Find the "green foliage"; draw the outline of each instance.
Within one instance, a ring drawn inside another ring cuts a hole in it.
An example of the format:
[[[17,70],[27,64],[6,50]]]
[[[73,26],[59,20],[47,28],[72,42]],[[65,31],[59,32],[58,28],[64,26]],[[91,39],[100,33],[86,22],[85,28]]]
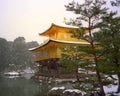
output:
[[[8,60],[9,54],[9,47],[8,43],[5,39],[1,38],[0,39],[0,71],[2,71],[8,66],[9,58]]]
[[[76,89],[77,89],[87,92],[87,95],[89,96],[93,96],[95,95],[91,94],[99,91],[99,86],[97,77],[94,75],[90,76],[90,74],[88,77],[84,79],[84,81],[79,84],[75,84],[73,87]],[[113,83],[113,80],[110,80],[104,77],[103,82],[104,85],[108,85]]]
[[[100,44],[103,48],[103,49],[105,52],[104,58],[101,59],[103,60],[100,60],[101,65],[99,66],[100,68],[101,66],[102,72],[104,68],[107,72],[108,73],[113,73],[111,74],[120,73],[119,69],[120,67],[120,59],[119,61],[120,53],[120,17],[116,17],[116,13],[112,12],[111,13],[107,15],[107,16],[103,18],[104,22],[100,25],[104,25],[100,28],[100,32],[95,34],[95,38],[98,38],[95,40],[98,40]],[[103,37],[99,38],[98,37],[100,36],[99,35]],[[103,65],[104,67],[102,70]]]
[[[13,69],[15,70],[22,69],[28,66],[28,67],[32,67],[34,66],[34,62],[33,59],[32,59],[35,54],[31,53],[28,49],[32,47],[38,46],[38,43],[36,42],[30,42],[26,43],[25,40],[25,38],[23,37],[19,37],[17,38],[12,42],[8,41],[7,41],[4,39],[0,38],[0,71],[4,71],[5,69],[8,70],[13,70]]]
[[[78,45],[74,47],[69,47],[67,46],[63,52],[64,52],[63,59],[61,59],[62,65],[63,63],[66,67],[71,69],[72,65],[77,66],[75,67],[80,67],[84,72],[78,73],[80,74],[84,74],[84,78],[81,77],[81,80],[82,78],[84,82],[81,84],[76,87],[78,87],[89,92],[91,91],[95,91],[96,88],[100,87],[100,91],[102,95],[102,96],[106,95],[104,94],[103,85],[112,84],[113,82],[105,77],[105,74],[109,75],[116,74],[118,75],[118,81],[120,81],[120,70],[119,72],[120,66],[120,21],[120,17],[117,16],[117,12],[113,12],[109,11],[108,13],[108,8],[106,8],[106,2],[103,0],[84,0],[86,1],[82,4],[77,3],[79,2],[74,2],[74,1],[65,6],[67,11],[71,11],[75,13],[78,16],[75,21],[74,19],[69,22],[65,23],[71,25],[79,26],[79,29],[76,31],[70,31],[71,34],[72,32],[72,37],[74,38],[86,40],[86,41],[91,44],[87,45]],[[97,78],[91,78],[89,74],[86,75],[87,70],[88,72],[96,72],[96,74]],[[119,0],[115,0],[117,1],[111,1],[113,6],[118,6],[119,4]],[[119,82],[118,91],[120,92],[120,84]],[[86,24],[86,26],[83,25]],[[88,77],[87,79],[85,78]]]
[[[59,61],[59,64],[63,66],[63,68],[61,68],[61,71],[67,73],[71,73],[73,69],[77,67],[78,66],[77,63],[78,63],[75,59],[77,55],[78,54],[74,51],[76,50],[72,50],[73,48],[73,46],[67,46],[63,49],[64,53],[63,52],[62,57]],[[66,53],[66,54],[65,55],[65,53]]]
[[[103,38],[99,39],[98,40],[103,48],[103,49],[105,52],[105,54],[101,61],[100,60],[101,66],[99,63],[99,70],[104,73],[109,74],[117,74],[118,76],[118,81],[120,82],[120,58],[119,60],[120,54],[120,17],[116,17],[116,13],[112,12],[109,14],[107,14],[109,15],[103,18],[104,22],[103,25],[105,26],[101,27],[100,33],[96,33],[95,36],[97,37],[99,34],[103,36],[101,37]],[[118,87],[118,92],[120,92],[120,83],[117,84],[119,84]]]
[[[71,31],[69,32],[73,34],[72,35],[71,37],[79,39],[87,40],[84,38],[83,37],[83,36],[86,32],[86,28],[82,27],[81,28],[74,31],[69,30]]]
[[[76,64],[76,66],[81,68],[85,70],[94,71],[96,72],[97,79],[91,79],[89,76],[87,82],[89,82],[87,85],[92,85],[95,87],[93,83],[88,81],[95,80],[100,86],[100,91],[103,93],[100,93],[104,96],[105,95],[103,91],[103,85],[109,83],[105,78],[102,79],[103,76],[104,78],[104,74],[112,74],[119,73],[119,69],[120,63],[119,56],[120,58],[120,43],[120,18],[115,16],[118,13],[114,12],[108,12],[108,7],[107,9],[104,5],[107,3],[103,0],[84,0],[86,1],[82,4],[81,4],[74,2],[74,1],[65,6],[67,10],[67,11],[71,11],[75,13],[78,17],[70,23],[69,24],[73,25],[77,25],[76,20],[80,21],[81,24],[79,25],[78,23],[79,29],[75,32],[76,31],[71,32],[71,31],[69,32],[73,34],[72,37],[74,38],[81,39],[85,40],[90,43],[88,46],[82,46],[80,45],[75,47],[69,47],[65,48],[66,50],[66,56],[64,53],[63,57],[64,59],[62,63],[69,63],[67,67],[69,67],[71,63],[72,65]],[[102,76],[100,73],[100,72],[104,73]],[[87,25],[85,26],[84,27],[84,22]],[[104,80],[107,81],[105,84]],[[84,82],[86,81],[84,78]],[[83,86],[81,87],[85,90],[83,87]]]
[[[109,57],[108,59],[104,59],[99,61],[100,65],[99,63],[99,71],[103,72],[101,73],[110,74],[115,74],[120,73],[120,69],[119,71],[120,68],[116,66],[114,62],[111,61],[113,60],[109,60]],[[112,59],[113,59],[113,58],[112,57]]]

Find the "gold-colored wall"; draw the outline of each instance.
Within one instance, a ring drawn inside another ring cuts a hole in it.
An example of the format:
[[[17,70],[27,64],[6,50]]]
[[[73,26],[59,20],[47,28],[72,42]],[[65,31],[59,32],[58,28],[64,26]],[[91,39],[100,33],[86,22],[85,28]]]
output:
[[[35,61],[46,60],[44,59],[55,58],[60,58],[61,56],[61,52],[62,54],[61,48],[65,47],[64,46],[64,44],[55,42],[49,42],[49,43],[40,48],[37,49],[33,51],[39,54],[38,55],[35,60]]]
[[[44,33],[43,32],[41,36],[47,36],[51,39],[53,39],[62,41],[66,41],[79,42],[84,42],[86,41],[82,40],[71,37],[73,35],[69,32],[71,31],[75,31],[78,29],[76,28],[64,28],[56,26],[52,26],[49,30]]]
[[[61,48],[65,48],[65,46],[69,44],[71,42],[86,42],[86,41],[79,39],[74,38],[70,37],[72,36],[72,32],[71,34],[70,31],[75,31],[79,28],[68,28],[59,26],[52,24],[52,26],[47,30],[41,34],[39,35],[42,36],[46,36],[50,38],[50,40],[54,40],[53,41],[49,41],[48,43],[44,45],[39,48],[35,49],[34,52],[38,53],[38,55],[36,59],[35,60],[35,61],[46,60],[44,59],[55,58],[60,58],[62,53]],[[54,41],[58,41],[56,40],[61,41],[61,43],[57,42]],[[63,43],[62,41],[66,41],[68,43]],[[73,44],[72,44],[73,46],[75,45]]]

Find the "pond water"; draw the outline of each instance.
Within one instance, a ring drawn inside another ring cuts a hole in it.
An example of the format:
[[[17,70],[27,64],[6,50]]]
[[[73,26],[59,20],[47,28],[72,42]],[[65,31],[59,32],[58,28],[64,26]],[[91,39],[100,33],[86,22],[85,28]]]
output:
[[[46,95],[48,91],[49,90],[54,87],[63,86],[70,87],[72,86],[68,83],[64,84],[51,83],[49,84],[46,82],[38,82],[33,79],[30,78],[29,74],[24,76],[18,77],[14,77],[16,78],[11,77],[7,78],[9,77],[0,77],[0,96],[48,96]]]

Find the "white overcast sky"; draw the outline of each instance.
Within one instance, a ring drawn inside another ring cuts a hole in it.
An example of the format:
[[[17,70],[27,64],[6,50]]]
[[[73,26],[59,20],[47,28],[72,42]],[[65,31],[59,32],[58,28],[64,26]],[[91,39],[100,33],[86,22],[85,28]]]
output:
[[[72,0],[0,0],[0,37],[4,38],[9,41],[12,41],[19,36],[21,36],[25,37],[26,41],[35,41],[42,42],[40,41],[44,38],[39,37],[38,33],[42,32],[49,28],[52,22],[53,23],[57,23],[55,24],[63,23],[63,21],[64,17],[68,18],[72,17],[72,15],[71,13],[66,11],[64,5],[68,4],[68,2],[74,1]],[[83,0],[79,0],[80,2],[85,1]],[[77,0],[73,0],[75,1]]]
[[[39,42],[40,42],[42,38],[39,37],[38,34],[39,33],[44,31],[50,27],[51,23],[61,23],[63,22],[63,18],[68,16],[69,19],[70,15],[65,9],[64,5],[73,0],[0,0],[0,37],[4,38],[8,40],[13,41],[16,37],[21,36],[25,37],[26,41],[32,41],[36,40]]]

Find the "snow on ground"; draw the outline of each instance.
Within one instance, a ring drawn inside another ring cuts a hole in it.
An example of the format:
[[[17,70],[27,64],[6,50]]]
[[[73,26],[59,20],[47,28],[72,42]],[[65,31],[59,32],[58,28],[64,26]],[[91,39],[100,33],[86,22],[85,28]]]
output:
[[[6,75],[10,75],[11,76],[20,75],[18,72],[14,71],[10,72],[7,72],[3,74]]]
[[[59,89],[64,90],[66,88],[63,86],[61,87],[54,87],[50,90],[58,90]]]
[[[63,91],[63,93],[68,92],[72,93],[73,92],[78,93],[82,93],[82,95],[85,95],[86,93],[81,91],[77,89],[65,89],[67,90]]]
[[[29,67],[25,69],[24,72],[25,73],[35,73],[35,71],[33,70]]]
[[[106,93],[116,92],[118,87],[115,85],[110,85],[108,86],[104,86],[104,89]]]
[[[107,86],[104,86],[104,91],[105,89],[106,96],[110,96],[109,93],[115,93],[113,94],[116,96],[120,96],[120,93],[116,93],[114,92],[117,92],[118,86],[119,85],[113,85],[111,84]],[[115,77],[113,78],[118,79],[117,75],[112,75],[112,77]],[[116,80],[114,80],[114,83],[118,83],[118,81]],[[109,79],[111,79],[110,77]]]

